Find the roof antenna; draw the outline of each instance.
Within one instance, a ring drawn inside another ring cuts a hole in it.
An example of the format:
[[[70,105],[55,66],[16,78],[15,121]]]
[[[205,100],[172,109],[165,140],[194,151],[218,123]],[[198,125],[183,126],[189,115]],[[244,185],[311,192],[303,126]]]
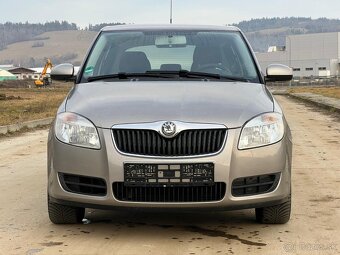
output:
[[[171,0],[170,7],[170,24],[174,23],[173,22],[173,0]]]

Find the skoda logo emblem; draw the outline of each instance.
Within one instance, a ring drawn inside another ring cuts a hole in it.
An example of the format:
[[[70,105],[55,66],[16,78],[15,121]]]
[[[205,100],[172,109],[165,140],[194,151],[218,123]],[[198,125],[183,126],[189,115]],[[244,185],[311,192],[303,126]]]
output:
[[[175,123],[171,122],[165,122],[162,126],[162,130],[161,130],[163,135],[167,137],[172,137],[176,132],[176,127]]]

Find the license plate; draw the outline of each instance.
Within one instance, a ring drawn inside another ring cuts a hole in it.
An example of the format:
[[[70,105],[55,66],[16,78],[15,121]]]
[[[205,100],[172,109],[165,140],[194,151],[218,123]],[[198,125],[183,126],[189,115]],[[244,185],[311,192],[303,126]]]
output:
[[[193,186],[210,185],[214,185],[214,164],[210,163],[182,164],[141,164],[126,163],[124,166],[124,182],[126,186],[164,186],[187,185]]]

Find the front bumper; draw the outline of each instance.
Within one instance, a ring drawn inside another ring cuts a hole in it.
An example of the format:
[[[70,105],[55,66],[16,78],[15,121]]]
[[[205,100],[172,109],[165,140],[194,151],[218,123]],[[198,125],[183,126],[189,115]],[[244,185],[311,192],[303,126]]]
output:
[[[116,149],[109,129],[98,129],[102,147],[99,151],[77,147],[64,144],[56,139],[51,128],[48,145],[48,194],[52,201],[73,206],[80,206],[90,208],[156,208],[208,209],[212,208],[224,210],[249,208],[262,207],[282,203],[289,197],[291,188],[291,141],[286,137],[280,142],[270,146],[255,149],[240,151],[237,148],[238,139],[240,134],[240,129],[234,129],[228,130],[228,136],[224,148],[219,154],[207,157],[179,158],[171,159],[129,156],[120,154]],[[123,163],[169,164],[204,163],[207,162],[215,163],[215,182],[226,182],[227,189],[224,198],[219,201],[207,202],[165,203],[153,202],[136,202],[118,201],[113,195],[112,183],[124,181]],[[244,177],[270,174],[281,173],[279,183],[273,191],[264,194],[238,197],[233,196],[231,188],[233,180]],[[105,196],[92,196],[72,193],[63,189],[58,176],[59,172],[77,175],[97,177],[105,180],[107,185],[107,192]]]

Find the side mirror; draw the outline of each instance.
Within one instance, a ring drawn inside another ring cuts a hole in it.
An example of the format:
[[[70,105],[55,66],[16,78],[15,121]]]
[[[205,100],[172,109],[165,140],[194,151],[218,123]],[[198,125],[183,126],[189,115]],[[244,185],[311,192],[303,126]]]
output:
[[[54,80],[67,81],[74,80],[75,76],[74,71],[74,66],[71,64],[62,64],[55,66],[51,71],[51,78]]]
[[[293,77],[293,73],[292,68],[289,67],[284,65],[278,64],[271,64],[273,65],[269,65],[266,70],[266,81],[274,82],[277,81],[288,81],[292,80]]]

